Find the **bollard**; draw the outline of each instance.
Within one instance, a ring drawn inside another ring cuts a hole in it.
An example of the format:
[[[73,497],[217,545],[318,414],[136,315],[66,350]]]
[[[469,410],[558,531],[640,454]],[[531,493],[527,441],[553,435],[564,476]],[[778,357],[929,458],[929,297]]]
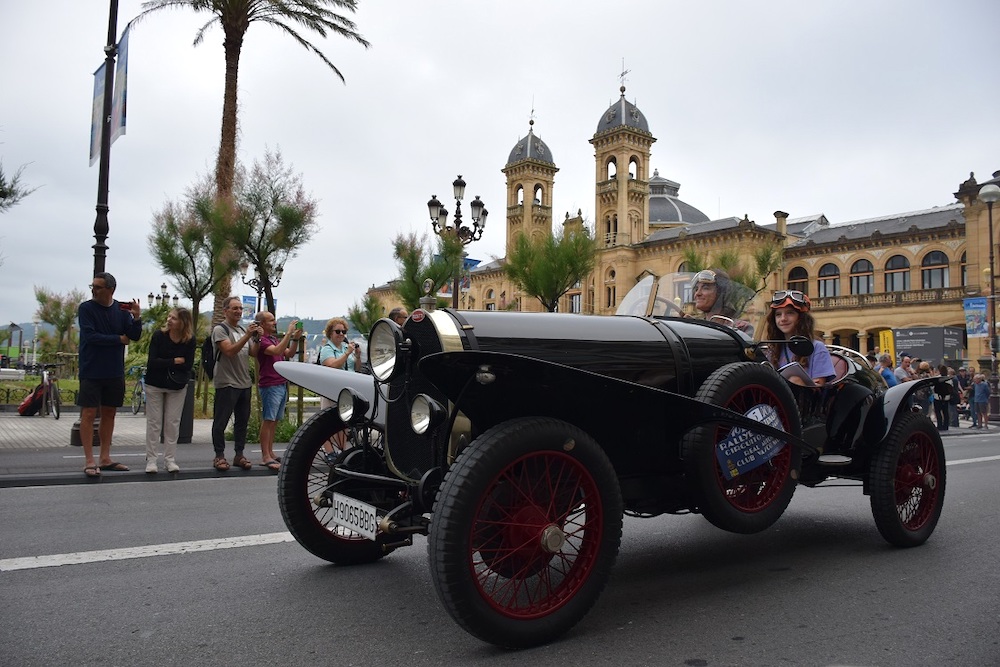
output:
[[[193,377],[188,383],[179,428],[179,432],[178,443],[185,444],[192,442],[193,432],[194,407],[195,387],[195,381]]]
[[[82,443],[80,435],[80,422],[78,419],[73,425],[71,429],[71,434],[70,445],[73,446],[82,447]],[[100,418],[98,417],[94,419],[93,430],[93,437],[92,442],[94,446],[99,446],[99,430]]]

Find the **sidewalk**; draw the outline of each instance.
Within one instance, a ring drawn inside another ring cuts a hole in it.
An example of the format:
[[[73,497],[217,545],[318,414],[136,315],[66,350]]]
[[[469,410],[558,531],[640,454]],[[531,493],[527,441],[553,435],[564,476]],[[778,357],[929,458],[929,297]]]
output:
[[[274,476],[273,472],[256,464],[260,461],[260,447],[252,442],[247,445],[246,455],[255,464],[253,470],[245,471],[235,468],[222,473],[212,468],[211,419],[194,419],[191,443],[178,444],[177,459],[182,471],[172,474],[164,472],[161,457],[159,474],[153,475],[144,473],[146,420],[144,414],[134,415],[129,411],[117,413],[112,443],[112,458],[130,467],[130,472],[106,472],[96,479],[88,478],[83,474],[84,461],[82,448],[70,445],[72,428],[79,418],[79,412],[63,412],[59,420],[42,416],[22,417],[15,412],[0,412],[0,488],[38,485],[148,481],[217,477]],[[233,442],[227,442],[226,456],[231,463],[233,455]],[[279,456],[286,445],[275,443],[275,450]],[[95,456],[98,445],[95,441]]]

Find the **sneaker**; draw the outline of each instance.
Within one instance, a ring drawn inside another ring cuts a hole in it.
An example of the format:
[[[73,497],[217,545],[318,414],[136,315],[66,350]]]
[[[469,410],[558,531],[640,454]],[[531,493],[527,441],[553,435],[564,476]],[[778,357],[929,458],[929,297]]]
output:
[[[156,474],[158,471],[157,463],[156,459],[147,459],[145,469],[146,474]]]
[[[175,473],[180,471],[179,466],[173,461],[166,461],[166,471],[170,473]]]

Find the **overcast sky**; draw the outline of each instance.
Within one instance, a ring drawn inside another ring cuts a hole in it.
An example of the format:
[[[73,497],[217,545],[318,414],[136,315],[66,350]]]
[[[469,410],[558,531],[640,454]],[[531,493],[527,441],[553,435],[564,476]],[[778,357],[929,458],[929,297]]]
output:
[[[321,318],[343,314],[369,287],[397,276],[390,242],[398,233],[429,231],[426,202],[434,193],[453,211],[450,182],[460,173],[468,183],[467,198],[480,194],[491,214],[489,227],[469,256],[485,260],[504,255],[505,179],[500,171],[535,110],[535,131],[550,147],[555,163],[554,218],[579,210],[593,223],[595,170],[590,140],[603,113],[617,97],[623,57],[628,98],[646,115],[653,136],[652,167],[681,185],[680,197],[713,218],[745,215],[765,225],[779,208],[797,217],[824,212],[833,224],[950,204],[959,185],[973,170],[981,183],[1000,167],[1000,4],[994,0],[785,0],[615,0],[359,0],[358,30],[373,46],[368,50],[342,39],[313,40],[344,74],[345,86],[319,59],[265,24],[250,26],[240,65],[240,160],[249,165],[269,148],[279,148],[319,203],[321,232],[288,264],[277,293],[279,315]],[[63,293],[87,286],[92,273],[98,166],[87,166],[94,70],[102,63],[108,20],[108,0],[0,1],[0,158],[7,174],[26,164],[23,179],[38,190],[0,218],[0,323],[30,321],[35,309],[33,285]],[[146,249],[152,214],[213,167],[218,146],[224,69],[221,30],[214,28],[197,48],[191,42],[207,16],[179,9],[147,17],[130,35],[127,133],[112,146],[107,270],[117,275],[119,299],[144,298],[166,279]],[[139,12],[140,0],[119,0],[119,31]],[[253,294],[236,280],[239,294]]]

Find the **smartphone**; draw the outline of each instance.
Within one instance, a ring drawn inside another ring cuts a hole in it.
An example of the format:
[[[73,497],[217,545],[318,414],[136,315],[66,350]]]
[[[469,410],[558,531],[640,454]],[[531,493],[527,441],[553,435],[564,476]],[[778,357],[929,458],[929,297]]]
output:
[[[295,329],[299,330],[303,330],[303,323],[300,321],[295,324]]]
[[[120,310],[127,311],[131,311],[131,303],[120,302],[119,304]]]

